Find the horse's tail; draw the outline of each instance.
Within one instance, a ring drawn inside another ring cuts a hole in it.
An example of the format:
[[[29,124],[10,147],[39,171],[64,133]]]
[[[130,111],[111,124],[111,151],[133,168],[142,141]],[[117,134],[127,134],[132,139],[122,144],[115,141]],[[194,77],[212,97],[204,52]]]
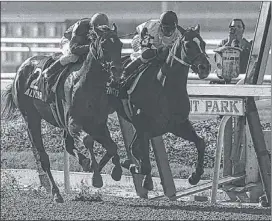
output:
[[[15,112],[17,108],[13,99],[12,94],[12,84],[10,84],[1,94],[1,99],[2,103],[1,108],[1,115],[2,119],[12,120],[17,118],[18,116],[19,115]]]

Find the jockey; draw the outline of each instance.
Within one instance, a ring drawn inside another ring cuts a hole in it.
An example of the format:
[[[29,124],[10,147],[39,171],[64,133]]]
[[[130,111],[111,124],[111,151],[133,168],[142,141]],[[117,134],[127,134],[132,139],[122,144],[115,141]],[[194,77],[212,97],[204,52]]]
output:
[[[109,20],[106,14],[100,13],[96,13],[90,18],[84,18],[76,22],[74,25],[70,26],[64,34],[64,36],[61,41],[61,50],[63,54],[59,59],[48,68],[44,72],[47,79],[47,88],[49,93],[47,101],[52,95],[52,87],[56,81],[56,77],[58,76],[58,71],[64,66],[70,63],[74,63],[78,60],[80,56],[84,56],[88,54],[90,45],[90,40],[88,36],[92,27],[97,26],[105,25],[109,26]]]
[[[178,25],[178,19],[176,13],[172,11],[166,11],[161,14],[160,19],[150,20],[141,24],[137,26],[136,30],[138,34],[133,38],[132,43],[132,47],[134,51],[130,56],[132,61],[126,66],[123,74],[123,78],[129,75],[141,65],[141,64],[151,62],[155,57],[163,61],[167,58],[169,51],[174,43],[178,37],[182,36],[185,31],[183,28]]]

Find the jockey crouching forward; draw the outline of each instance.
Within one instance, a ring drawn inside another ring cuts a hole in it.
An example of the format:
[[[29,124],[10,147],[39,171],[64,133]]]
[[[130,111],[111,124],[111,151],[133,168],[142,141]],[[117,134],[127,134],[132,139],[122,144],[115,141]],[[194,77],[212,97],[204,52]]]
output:
[[[156,58],[163,62],[165,61],[172,46],[178,37],[182,36],[185,31],[183,28],[178,25],[178,19],[176,13],[172,11],[167,11],[161,14],[160,19],[154,20],[150,20],[141,24],[137,26],[136,30],[138,34],[134,37],[132,43],[132,47],[134,51],[130,56],[132,61],[126,66],[123,74],[123,78],[125,78],[135,71],[141,64],[149,62]]]
[[[91,41],[88,36],[92,27],[96,26],[105,25],[109,26],[109,20],[107,15],[100,13],[96,13],[90,18],[85,18],[78,21],[73,25],[67,29],[67,30],[64,34],[64,36],[61,41],[61,50],[63,54],[59,59],[43,72],[47,79],[47,89],[48,93],[47,102],[51,101],[53,97],[53,93],[52,88],[55,83],[57,79],[58,73],[62,67],[70,63],[74,63],[78,61],[79,57],[83,57],[88,54]]]

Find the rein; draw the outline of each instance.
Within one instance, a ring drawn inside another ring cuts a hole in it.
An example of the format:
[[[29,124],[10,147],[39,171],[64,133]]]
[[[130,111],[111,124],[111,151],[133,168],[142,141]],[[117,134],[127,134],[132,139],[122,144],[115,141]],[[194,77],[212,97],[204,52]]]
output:
[[[176,56],[172,51],[171,49],[169,53],[170,55],[170,56],[174,58],[175,60],[184,65],[192,69],[193,67],[196,68],[197,68],[195,64],[192,63],[200,56],[203,55],[206,57],[208,57],[206,53],[205,52],[201,52],[199,53],[192,59],[190,63],[188,63],[181,59]],[[183,43],[182,46],[184,47]]]
[[[122,38],[127,37],[138,34],[137,32],[133,32],[131,33],[119,36],[117,37]]]

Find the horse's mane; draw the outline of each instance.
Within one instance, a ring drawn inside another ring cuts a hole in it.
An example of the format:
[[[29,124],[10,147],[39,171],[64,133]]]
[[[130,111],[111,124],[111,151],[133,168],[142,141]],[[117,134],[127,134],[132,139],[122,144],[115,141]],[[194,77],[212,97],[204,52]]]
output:
[[[102,26],[98,26],[95,28],[97,29],[101,32],[99,36],[100,37],[112,31],[110,27],[106,25],[100,25]],[[97,39],[98,35],[98,34],[95,30],[95,29],[92,29],[88,35],[88,37],[90,40],[94,40]]]

